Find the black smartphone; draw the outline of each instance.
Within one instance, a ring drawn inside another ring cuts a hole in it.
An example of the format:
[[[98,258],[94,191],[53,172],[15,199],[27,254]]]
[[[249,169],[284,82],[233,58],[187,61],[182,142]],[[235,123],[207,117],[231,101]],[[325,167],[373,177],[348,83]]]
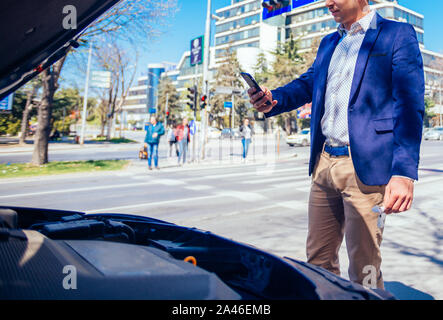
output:
[[[240,74],[247,83],[251,88],[255,88],[257,91],[257,92],[261,92],[263,91],[256,81],[255,80],[249,73],[241,72]],[[268,102],[267,100],[266,105],[272,105],[272,104],[269,100]]]

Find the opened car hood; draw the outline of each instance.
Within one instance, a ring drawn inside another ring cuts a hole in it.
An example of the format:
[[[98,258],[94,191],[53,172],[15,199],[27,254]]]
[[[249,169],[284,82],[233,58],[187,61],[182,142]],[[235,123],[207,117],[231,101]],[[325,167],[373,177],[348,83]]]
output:
[[[43,69],[47,67],[62,57],[70,46],[75,44],[74,39],[90,24],[120,0],[47,0],[43,1],[27,0],[1,0],[0,5],[0,37],[1,41],[0,48],[0,100],[33,78]],[[77,12],[77,29],[71,29],[67,30],[63,28],[63,19],[68,15],[63,13],[63,8],[68,5],[73,5]]]

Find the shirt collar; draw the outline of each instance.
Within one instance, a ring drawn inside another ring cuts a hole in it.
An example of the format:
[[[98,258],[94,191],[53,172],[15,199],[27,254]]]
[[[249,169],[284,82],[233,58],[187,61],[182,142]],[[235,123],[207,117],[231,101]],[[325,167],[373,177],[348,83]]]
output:
[[[372,10],[362,18],[351,25],[351,27],[349,31],[345,29],[344,25],[342,24],[341,23],[338,27],[338,31],[341,37],[349,33],[352,34],[356,34],[354,33],[361,32],[366,33],[369,28],[376,28],[375,11],[376,10]]]

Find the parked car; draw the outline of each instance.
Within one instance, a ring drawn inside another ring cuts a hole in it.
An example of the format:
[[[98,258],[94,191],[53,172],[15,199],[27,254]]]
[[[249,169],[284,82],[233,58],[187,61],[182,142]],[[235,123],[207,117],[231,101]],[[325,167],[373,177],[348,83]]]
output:
[[[226,128],[221,131],[221,135],[220,137],[221,139],[228,138],[240,138],[240,134],[238,130],[239,129],[237,129]]]
[[[307,146],[310,145],[310,129],[303,129],[300,133],[296,134],[290,135],[286,138],[286,143],[291,146],[299,145],[303,146]]]
[[[443,140],[443,127],[435,127],[425,132],[424,137],[425,140]]]
[[[207,134],[209,139],[219,139],[221,135],[221,130],[217,128],[212,127],[208,127],[208,132]]]

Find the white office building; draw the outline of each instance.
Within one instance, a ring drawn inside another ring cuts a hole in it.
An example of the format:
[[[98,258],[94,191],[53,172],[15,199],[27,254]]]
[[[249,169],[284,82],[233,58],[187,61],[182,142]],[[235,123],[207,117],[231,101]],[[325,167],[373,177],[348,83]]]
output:
[[[336,31],[337,25],[329,11],[325,6],[325,1],[319,0],[305,0],[300,3],[310,3],[297,7],[297,3],[293,0],[292,7],[289,11],[280,15],[266,19],[265,20],[260,0],[232,0],[230,5],[216,10],[216,15],[222,18],[216,22],[215,45],[215,59],[219,58],[228,47],[236,51],[239,60],[245,72],[253,72],[253,68],[257,61],[257,57],[260,52],[264,52],[270,62],[272,58],[271,51],[275,50],[278,42],[284,42],[292,36],[298,41],[300,51],[312,47],[314,38],[321,38],[328,34]],[[424,61],[427,90],[431,89],[428,85],[440,80],[443,74],[435,68],[435,60],[443,61],[443,55],[424,49],[424,16],[401,5],[401,1],[389,0],[375,0],[370,2],[371,7],[385,18],[409,23],[413,25],[416,31]]]

